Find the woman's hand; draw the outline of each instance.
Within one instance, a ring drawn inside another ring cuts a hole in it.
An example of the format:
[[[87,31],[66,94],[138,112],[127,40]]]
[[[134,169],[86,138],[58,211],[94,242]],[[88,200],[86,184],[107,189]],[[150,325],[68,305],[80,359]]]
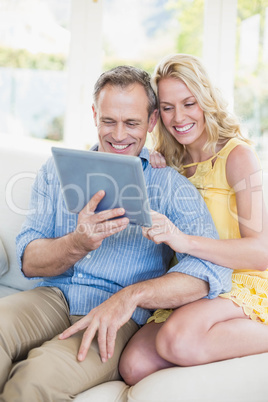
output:
[[[188,236],[182,232],[164,215],[152,210],[152,227],[142,227],[143,236],[157,244],[164,243],[171,247],[175,252],[185,253],[187,249]]]
[[[157,152],[158,151],[151,150],[150,153],[150,163],[153,168],[164,168],[168,165],[166,165],[166,161],[164,157],[161,153]]]

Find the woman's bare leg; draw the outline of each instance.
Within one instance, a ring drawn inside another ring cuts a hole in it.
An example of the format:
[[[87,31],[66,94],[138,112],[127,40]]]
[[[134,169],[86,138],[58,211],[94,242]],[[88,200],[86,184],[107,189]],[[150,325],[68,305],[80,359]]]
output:
[[[268,326],[256,321],[252,321],[245,314],[242,309],[230,300],[219,297],[213,300],[203,299],[179,308],[173,312],[166,322],[159,324],[153,323],[147,324],[133,336],[122,355],[119,368],[122,376],[128,384],[133,385],[146,376],[158,370],[174,366],[189,366],[203,364],[238,357],[268,352]]]
[[[185,366],[203,364],[238,357],[261,353],[268,352],[268,326],[256,321],[252,321],[244,314],[243,309],[235,304],[230,300],[219,297],[213,300],[203,299],[184,306],[174,311],[169,318],[160,329],[156,337],[156,351],[162,358],[176,365]]]
[[[134,385],[143,378],[154,372],[158,371],[158,370],[174,366],[174,365],[161,358],[156,351],[155,346],[155,340],[158,332],[163,324],[157,324],[151,321],[151,323],[144,325],[131,339],[123,352],[119,365],[119,371],[125,382],[130,385]]]

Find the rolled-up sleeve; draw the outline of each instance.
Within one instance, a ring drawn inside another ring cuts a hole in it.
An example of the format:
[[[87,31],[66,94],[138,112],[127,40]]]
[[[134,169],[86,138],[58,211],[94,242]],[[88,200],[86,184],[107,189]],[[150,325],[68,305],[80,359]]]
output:
[[[225,267],[214,264],[208,261],[196,258],[189,255],[182,256],[182,255],[176,256],[180,259],[178,264],[174,265],[168,272],[180,272],[200,279],[208,282],[209,286],[209,292],[207,298],[212,299],[216,297],[221,293],[229,292],[231,288],[231,278],[233,270]]]
[[[16,245],[17,259],[20,267],[22,270],[22,258],[25,250],[28,244],[36,239],[49,238],[54,237],[54,214],[55,216],[53,205],[53,192],[50,180],[51,179],[47,173],[47,164],[51,163],[50,159],[40,170],[33,184],[27,216],[21,231],[16,238]]]

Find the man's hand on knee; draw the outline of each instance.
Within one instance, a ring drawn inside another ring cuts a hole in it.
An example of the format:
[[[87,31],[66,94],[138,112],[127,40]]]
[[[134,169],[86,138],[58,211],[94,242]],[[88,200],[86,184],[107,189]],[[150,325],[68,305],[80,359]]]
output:
[[[79,361],[83,361],[85,359],[93,339],[98,332],[98,342],[101,360],[105,362],[113,356],[117,332],[131,317],[136,307],[136,304],[132,302],[125,288],[97,307],[91,310],[88,314],[66,330],[61,334],[59,335],[59,339],[65,339],[80,331],[85,330],[77,357]]]

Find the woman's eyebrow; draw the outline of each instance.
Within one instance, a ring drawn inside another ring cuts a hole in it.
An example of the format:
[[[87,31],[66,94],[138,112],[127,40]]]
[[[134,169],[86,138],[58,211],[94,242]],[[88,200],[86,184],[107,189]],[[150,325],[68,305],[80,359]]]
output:
[[[190,96],[183,99],[182,98],[182,102],[184,102],[190,100],[191,98],[196,99],[194,95],[192,95]],[[160,104],[172,104],[172,103],[165,101],[160,101]]]

